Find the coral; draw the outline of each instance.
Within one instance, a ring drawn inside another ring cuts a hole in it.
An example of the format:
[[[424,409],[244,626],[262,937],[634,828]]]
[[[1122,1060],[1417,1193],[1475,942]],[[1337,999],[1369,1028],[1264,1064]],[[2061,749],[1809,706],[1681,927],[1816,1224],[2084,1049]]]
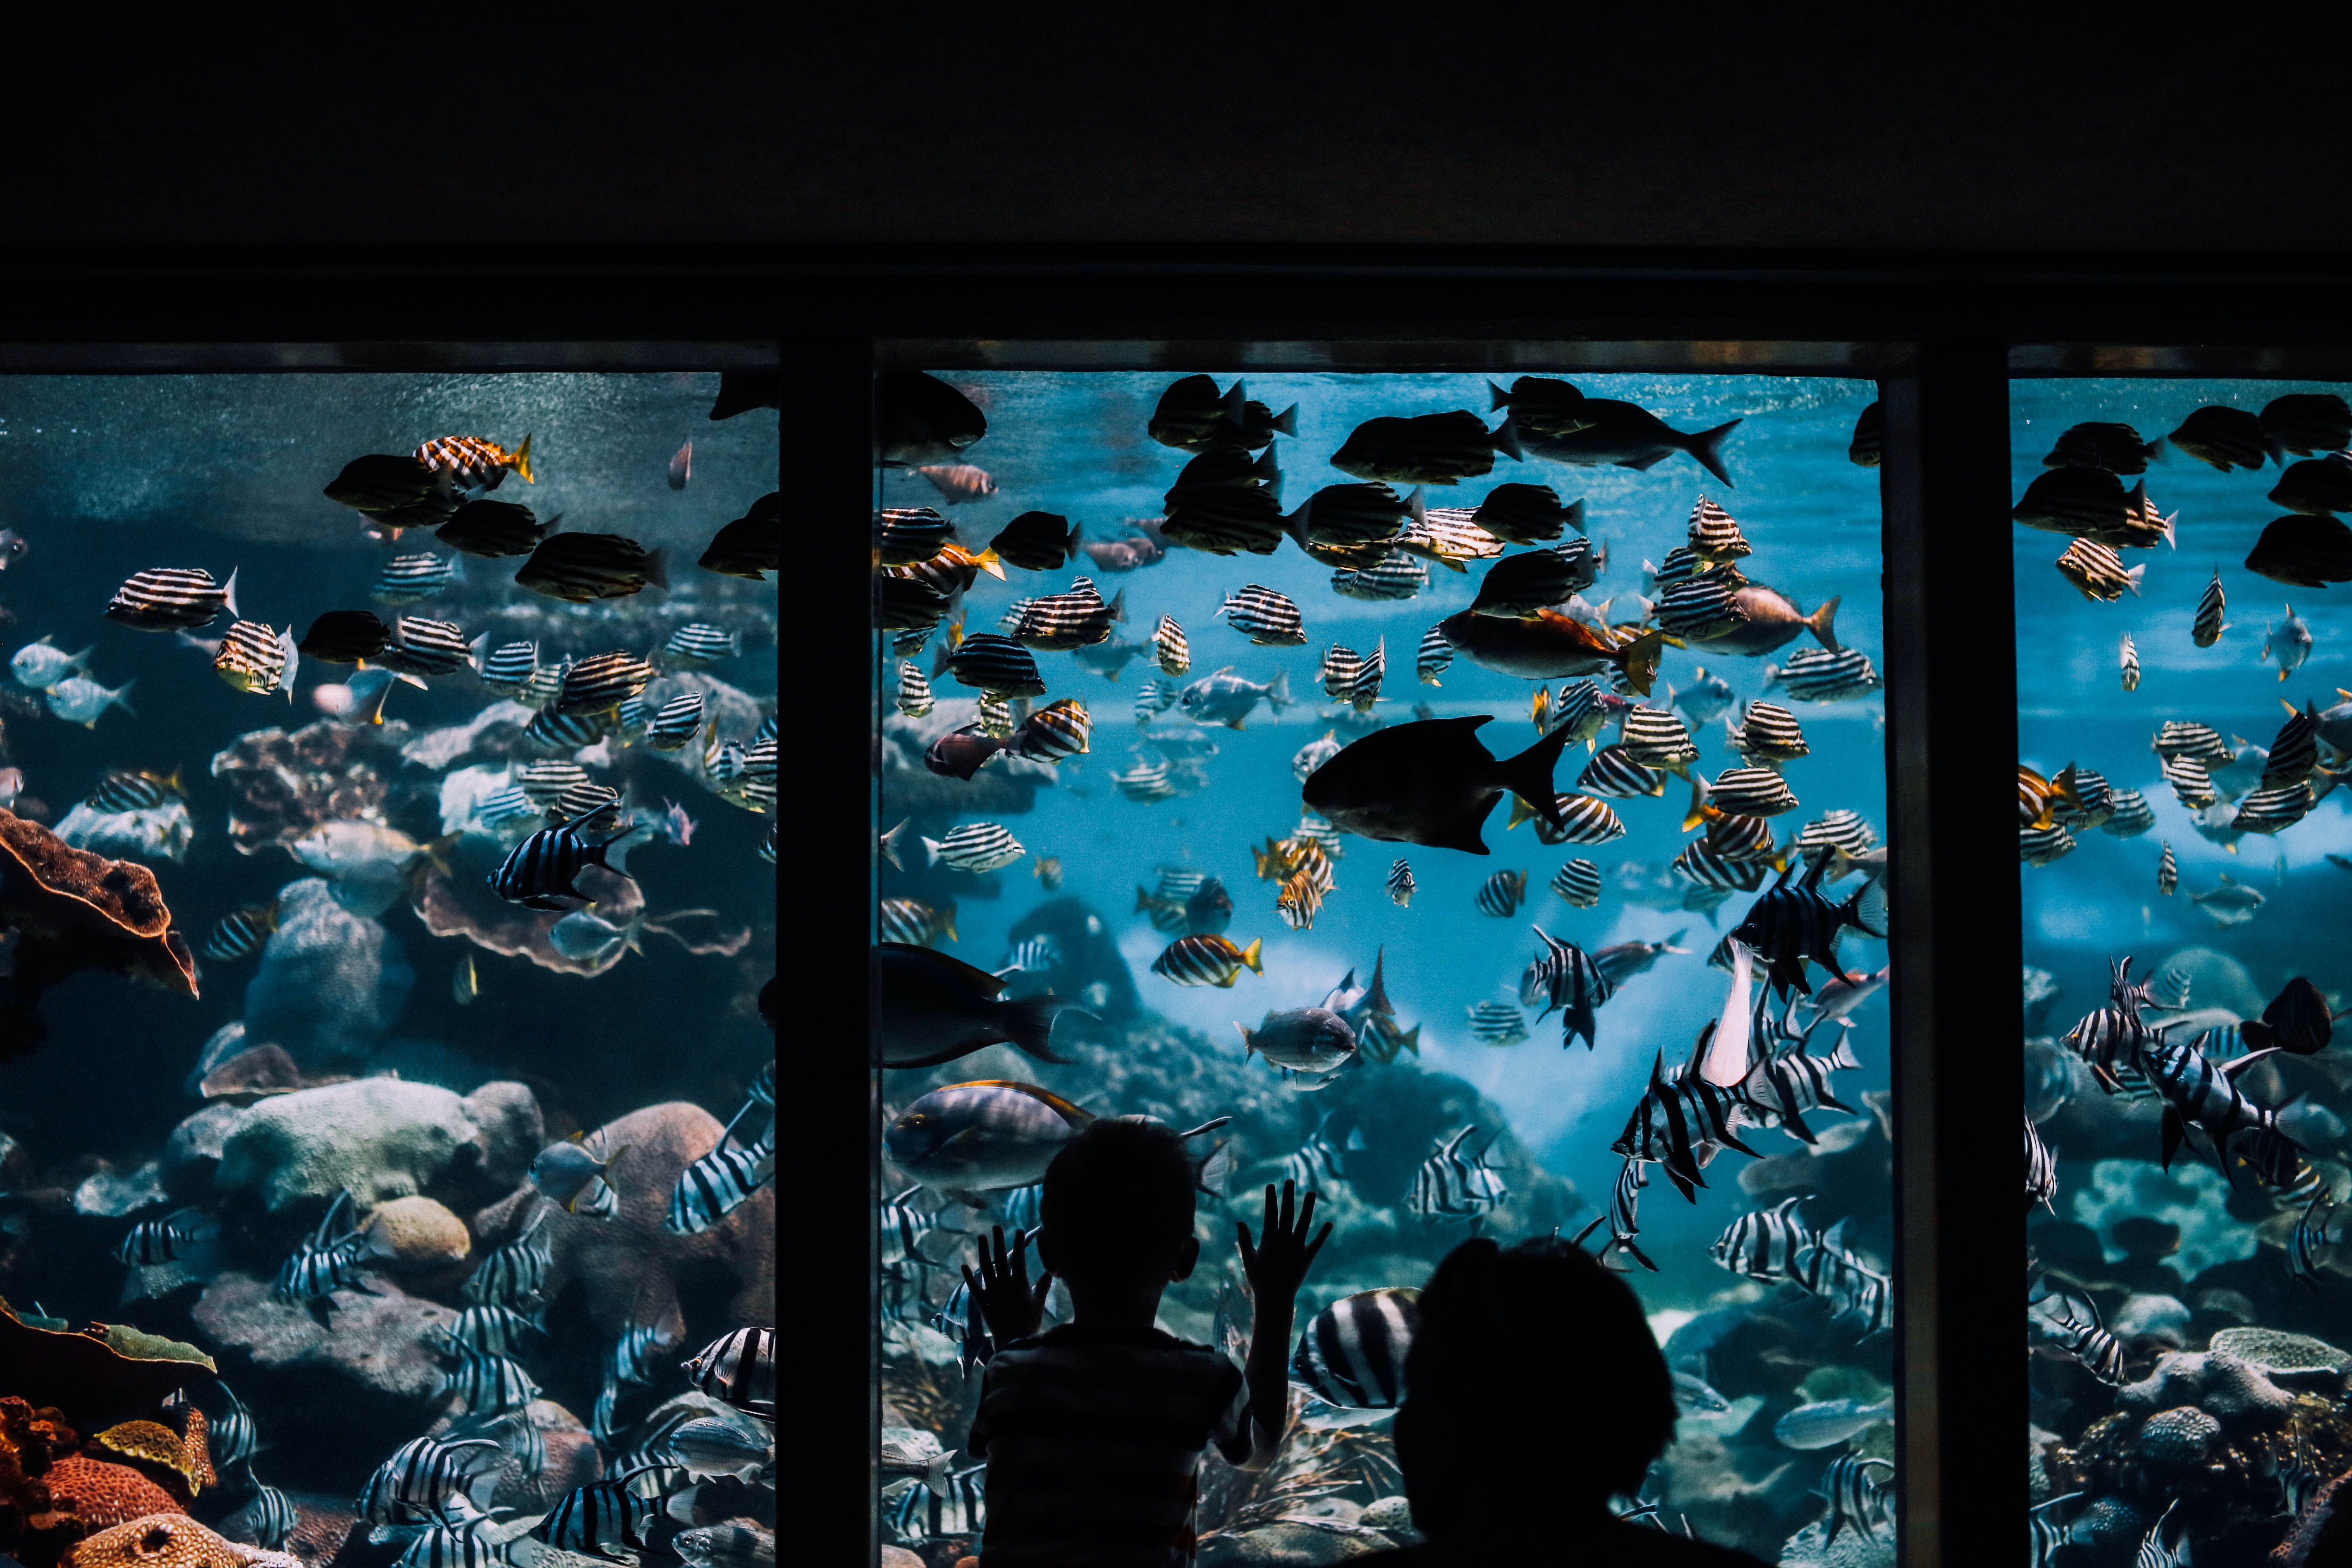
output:
[[[183,1486],[189,1496],[176,1498],[182,1505],[217,1479],[213,1472],[202,1426],[194,1426],[193,1441],[158,1421],[142,1419],[120,1424],[97,1434],[92,1442],[111,1462],[134,1461],[165,1469],[179,1485],[164,1484],[176,1494]]]
[[[2118,1404],[2128,1412],[2150,1412],[2192,1404],[2232,1431],[2275,1426],[2284,1423],[2294,1406],[2294,1395],[2273,1384],[2260,1368],[2226,1352],[2173,1352],[2160,1358],[2149,1377],[2119,1390]]]
[[[673,1187],[684,1168],[717,1145],[723,1124],[698,1106],[669,1101],[640,1109],[610,1122],[593,1136],[598,1147],[622,1152],[612,1169],[620,1205],[612,1219],[601,1220],[551,1209],[527,1181],[503,1201],[476,1215],[473,1228],[483,1251],[512,1240],[541,1211],[552,1258],[544,1293],[551,1303],[576,1281],[586,1293],[590,1315],[602,1332],[615,1337],[635,1322],[650,1322],[674,1330],[679,1322],[681,1283],[689,1276],[714,1270],[728,1279],[731,1299],[723,1308],[730,1322],[771,1322],[775,1310],[775,1188],[766,1184],[717,1225],[697,1236],[679,1236],[664,1227]],[[714,1333],[728,1325],[714,1320],[688,1323],[686,1338],[707,1328]]]
[[[71,1514],[83,1533],[95,1533],[131,1521],[155,1514],[184,1514],[181,1503],[153,1479],[132,1466],[76,1455],[58,1459],[40,1478],[49,1493],[54,1511]]]
[[[80,1541],[65,1557],[66,1568],[301,1568],[296,1558],[227,1541],[185,1515],[160,1510],[117,1524]]]
[[[463,1221],[444,1205],[425,1196],[395,1198],[377,1207],[365,1223],[370,1255],[384,1267],[394,1268],[431,1268],[460,1263],[467,1257],[471,1241]]]
[[[1842,1529],[1833,1542],[1829,1539],[1825,1524],[1816,1520],[1788,1539],[1780,1560],[1781,1568],[1892,1568],[1895,1561],[1895,1531],[1883,1527],[1868,1533],[1853,1529]]]
[[[0,809],[0,922],[16,930],[12,973],[0,983],[0,1058],[30,1052],[46,1033],[37,1011],[45,990],[86,967],[137,977],[194,998],[198,994],[194,958],[176,930],[153,874],[144,867],[74,849],[41,825]]]
[[[399,755],[405,763],[439,773],[483,744],[485,735],[493,731],[514,731],[518,734],[536,719],[535,710],[514,700],[499,700],[483,709],[467,723],[427,731],[401,747]],[[499,741],[511,742],[517,735],[500,735]]]
[[[2287,1538],[2277,1548],[2271,1560],[2275,1568],[2324,1568],[2352,1559],[2352,1472],[2329,1480],[2315,1492],[2297,1517]]]
[[[2141,1458],[2153,1465],[2186,1468],[2201,1464],[2210,1447],[2221,1436],[2221,1422],[2194,1405],[2185,1405],[2154,1414],[2142,1425],[2137,1440]]]
[[[78,803],[55,826],[56,835],[68,846],[102,854],[115,853],[182,861],[193,842],[194,827],[190,811],[184,800],[173,800],[155,807],[112,813],[97,810],[88,802]]]
[[[226,1138],[215,1184],[224,1195],[250,1195],[274,1214],[298,1206],[322,1207],[344,1189],[363,1207],[435,1189],[452,1196],[519,1180],[541,1139],[536,1103],[520,1085],[493,1083],[465,1098],[439,1087],[388,1078],[372,1078],[273,1097],[245,1110]]]
[[[626,952],[625,946],[601,956],[572,958],[554,948],[548,934],[566,912],[530,910],[497,898],[479,879],[432,874],[418,888],[413,908],[429,932],[436,936],[464,936],[484,949],[506,956],[524,957],[541,967],[584,976],[598,975],[616,964]],[[628,928],[646,908],[639,886],[632,878],[593,865],[583,868],[574,884],[592,901],[594,913],[616,926]],[[662,932],[690,953],[732,955],[751,943],[749,927],[714,927],[711,934],[695,941],[662,926]]]
[[[237,1052],[204,1074],[198,1084],[199,1093],[207,1100],[229,1100],[243,1103],[272,1094],[289,1092],[310,1086],[290,1055],[277,1044],[262,1044]]]
[[[2192,1314],[2189,1306],[2170,1295],[2136,1294],[2128,1298],[2116,1311],[2109,1325],[2112,1331],[2127,1342],[2145,1337],[2159,1339],[2179,1350],[2185,1342],[2185,1334]]]
[[[2352,1354],[2310,1336],[2251,1326],[2223,1329],[2213,1335],[2208,1349],[2235,1356],[2263,1370],[2274,1383],[2283,1382],[2287,1386],[2309,1386],[2323,1391],[2340,1384],[2346,1373],[2352,1371]]]
[[[405,734],[405,725],[343,726],[323,719],[290,734],[275,727],[246,733],[213,758],[210,772],[226,785],[235,801],[228,815],[228,834],[241,852],[251,854],[269,846],[289,844],[322,822],[341,818],[380,816],[389,789],[364,755],[387,742],[396,745]]]
[[[28,1326],[0,1303],[0,1366],[6,1367],[12,1394],[35,1407],[58,1406],[71,1410],[78,1419],[105,1420],[131,1416],[153,1407],[168,1394],[215,1370],[212,1362],[188,1347],[163,1341],[128,1336],[120,1328],[99,1333],[53,1331]]]
[[[273,1043],[284,1047],[302,1072],[312,1073],[355,1068],[385,1037],[413,985],[414,973],[399,945],[377,921],[348,911],[333,899],[328,881],[306,877],[280,889],[278,921],[246,993],[246,1041],[252,1046]]]

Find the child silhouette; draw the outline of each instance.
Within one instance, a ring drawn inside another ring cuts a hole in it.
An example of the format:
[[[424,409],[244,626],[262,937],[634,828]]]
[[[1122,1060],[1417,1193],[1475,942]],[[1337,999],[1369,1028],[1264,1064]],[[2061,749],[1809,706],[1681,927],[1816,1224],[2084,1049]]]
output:
[[[1044,1179],[1038,1233],[1016,1232],[1009,1246],[1000,1226],[981,1245],[978,1272],[965,1268],[971,1298],[1000,1347],[989,1363],[966,1448],[987,1464],[987,1517],[980,1560],[988,1568],[1181,1568],[1192,1561],[1198,1459],[1209,1445],[1241,1468],[1262,1468],[1276,1448],[1287,1413],[1286,1356],[1296,1294],[1331,1226],[1308,1240],[1316,1194],[1298,1204],[1291,1183],[1265,1189],[1265,1221],[1255,1245],[1245,1223],[1234,1228],[1255,1304],[1252,1346],[1245,1373],[1217,1349],[1183,1341],[1156,1328],[1157,1308],[1166,1286],[1190,1277],[1201,1254],[1194,1230],[1195,1164],[1180,1135],[1158,1121],[1102,1120],[1083,1129],[1054,1160]],[[1048,1289],[1058,1276],[1070,1294],[1072,1321],[1038,1333]],[[1042,1271],[1034,1284],[1027,1279],[1026,1247],[1036,1240]]]

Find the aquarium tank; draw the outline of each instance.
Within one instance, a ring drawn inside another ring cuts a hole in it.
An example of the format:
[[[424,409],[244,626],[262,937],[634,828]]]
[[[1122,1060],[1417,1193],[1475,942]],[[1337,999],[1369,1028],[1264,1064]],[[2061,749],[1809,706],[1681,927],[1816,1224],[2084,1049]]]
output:
[[[1390,1435],[1418,1288],[1466,1237],[1573,1241],[1631,1283],[1675,1377],[1676,1438],[1619,1511],[1782,1563],[1893,1563],[1897,1547],[1886,810],[1877,387],[1867,380],[1748,374],[1014,370],[909,364],[877,375],[875,521],[880,1423],[877,1529],[885,1563],[947,1568],[977,1553],[987,1531],[986,1463],[965,1447],[994,1341],[962,1278],[990,1233],[1036,1227],[1040,1176],[1060,1145],[1095,1118],[1148,1116],[1186,1135],[1202,1170],[1199,1268],[1160,1298],[1160,1327],[1244,1363],[1253,1321],[1233,1239],[1274,1183],[1312,1191],[1334,1229],[1299,1293],[1283,1445],[1260,1471],[1204,1458],[1192,1522],[1202,1563],[1325,1562],[1416,1537]],[[1532,1407],[1498,1445],[1540,1456],[1549,1431],[1603,1413]],[[1056,1283],[1044,1322],[1072,1313]]]
[[[2352,419],[2340,385],[2270,381],[2052,377],[2013,383],[2011,433],[2021,700],[2019,794],[2023,929],[2032,1534],[2037,1561],[2267,1562],[2321,1485],[2352,1463],[2343,1398],[2352,1339],[2346,1237],[2347,1080],[2330,1033],[2345,1000],[2343,904],[2352,847],[2338,795],[2352,726],[2341,647],[2351,625],[2331,592],[2352,576],[2352,533],[2335,515],[2352,505]]]
[[[730,1566],[773,1559],[775,720],[776,416],[754,360],[739,369],[626,374],[227,374],[0,377],[0,1551],[16,1563],[467,1563],[629,1553]]]

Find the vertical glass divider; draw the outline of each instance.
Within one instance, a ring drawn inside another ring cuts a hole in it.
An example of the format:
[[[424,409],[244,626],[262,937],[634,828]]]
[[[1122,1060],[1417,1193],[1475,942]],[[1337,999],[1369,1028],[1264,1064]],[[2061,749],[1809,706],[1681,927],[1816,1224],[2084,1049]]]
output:
[[[1898,1454],[1904,1483],[1903,1556],[1909,1568],[2001,1561],[2013,1552],[2025,1507],[2024,1467],[2000,1463],[2028,1416],[2025,1371],[2000,1352],[2017,1325],[2016,1271],[2026,1239],[2013,1124],[2016,1068],[2003,1043],[2021,1038],[2015,831],[2000,807],[2015,759],[2018,675],[2008,560],[2007,355],[1997,341],[1924,343],[1915,377],[1884,384],[1885,455],[1883,462],[1889,742],[1893,1000],[1898,1256]],[[2014,1496],[1989,1479],[2014,1468]]]

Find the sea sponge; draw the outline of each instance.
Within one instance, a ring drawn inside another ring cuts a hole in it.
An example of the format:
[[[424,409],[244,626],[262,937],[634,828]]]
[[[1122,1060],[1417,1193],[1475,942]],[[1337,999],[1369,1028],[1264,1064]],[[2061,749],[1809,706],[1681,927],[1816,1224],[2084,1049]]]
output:
[[[385,1268],[424,1269],[462,1263],[470,1250],[470,1238],[464,1222],[446,1205],[425,1196],[395,1198],[377,1207],[364,1225],[370,1254]]]
[[[76,1455],[58,1459],[39,1478],[50,1494],[53,1512],[70,1513],[85,1531],[98,1531],[147,1516],[159,1514],[184,1515],[182,1505],[156,1481],[131,1466]]]
[[[76,1544],[63,1559],[67,1568],[301,1568],[297,1559],[281,1552],[268,1552],[228,1541],[181,1513],[162,1511],[133,1519],[87,1538]]]
[[[2185,1405],[2159,1412],[2147,1419],[2138,1435],[2139,1454],[2150,1464],[2179,1468],[2201,1465],[2210,1447],[2221,1436],[2221,1422],[2194,1405]]]

